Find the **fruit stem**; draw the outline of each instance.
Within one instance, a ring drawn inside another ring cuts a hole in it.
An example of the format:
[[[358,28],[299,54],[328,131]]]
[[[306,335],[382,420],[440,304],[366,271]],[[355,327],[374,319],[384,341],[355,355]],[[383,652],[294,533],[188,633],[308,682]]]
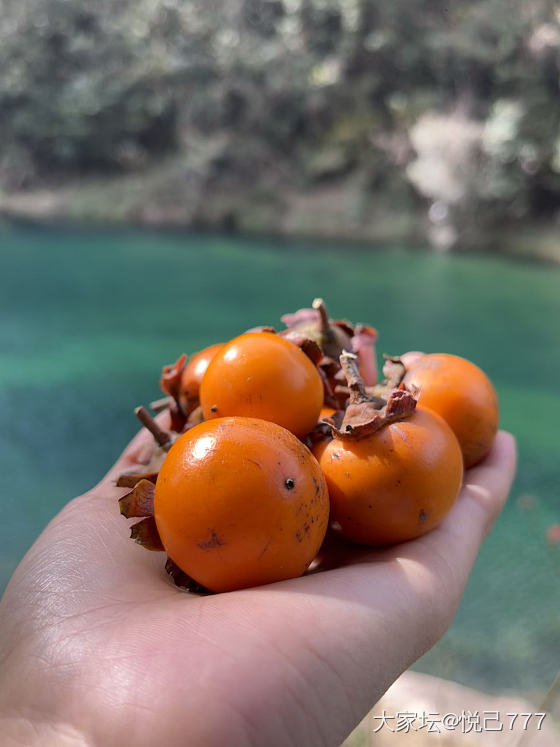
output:
[[[312,304],[312,308],[319,312],[321,327],[321,334],[328,338],[331,333],[331,328],[327,310],[323,299],[317,297]]]
[[[170,434],[159,427],[155,420],[146,409],[145,407],[141,406],[134,409],[135,414],[144,427],[151,432],[159,446],[164,449],[168,449],[171,445],[171,441]]]
[[[386,404],[386,400],[380,397],[368,395],[358,367],[358,356],[347,351],[343,351],[339,359],[342,369],[347,381],[347,385],[350,392],[350,404],[359,404],[365,402],[369,402],[380,408]]]

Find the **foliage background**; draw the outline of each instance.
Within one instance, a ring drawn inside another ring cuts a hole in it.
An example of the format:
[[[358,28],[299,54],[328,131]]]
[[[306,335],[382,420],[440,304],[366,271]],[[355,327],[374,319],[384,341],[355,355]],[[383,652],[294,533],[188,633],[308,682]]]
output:
[[[399,238],[422,235],[438,246],[483,245],[531,225],[554,226],[558,219],[560,183],[560,4],[554,0],[239,0],[103,0],[1,0],[0,39],[0,209],[100,220],[119,220],[291,233],[342,235],[361,238]]]

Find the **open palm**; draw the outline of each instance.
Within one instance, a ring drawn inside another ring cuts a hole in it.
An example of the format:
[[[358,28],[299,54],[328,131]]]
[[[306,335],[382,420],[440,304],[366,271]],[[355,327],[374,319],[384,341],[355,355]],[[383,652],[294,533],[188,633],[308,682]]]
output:
[[[161,553],[150,553],[130,542],[116,503],[124,491],[113,486],[115,475],[132,468],[150,436],[143,430],[132,442],[108,476],[93,490],[71,502],[46,528],[17,569],[0,606],[0,727],[4,745],[176,746],[251,745],[338,745],[402,671],[437,641],[451,623],[478,550],[507,497],[515,469],[515,444],[510,434],[499,433],[492,451],[483,464],[467,472],[461,496],[443,525],[421,538],[384,551],[358,550],[341,543],[328,547],[321,572],[259,588],[203,597],[181,592],[167,581]]]

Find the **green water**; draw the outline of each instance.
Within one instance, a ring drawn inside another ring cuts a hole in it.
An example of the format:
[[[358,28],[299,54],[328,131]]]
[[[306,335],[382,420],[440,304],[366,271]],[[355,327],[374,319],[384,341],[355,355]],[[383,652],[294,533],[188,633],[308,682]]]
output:
[[[157,379],[161,364],[259,324],[276,324],[280,314],[309,304],[314,296],[324,295],[333,315],[371,323],[381,331],[380,350],[392,353],[413,349],[459,353],[481,365],[493,379],[499,392],[503,426],[517,434],[520,450],[520,471],[509,505],[482,551],[454,625],[444,639],[417,664],[417,668],[486,689],[542,690],[548,686],[560,664],[560,552],[547,547],[545,532],[548,524],[560,522],[560,486],[558,464],[560,408],[560,269],[481,256],[445,256],[408,251],[148,233],[0,228],[0,472],[2,483],[0,538],[0,589],[45,523],[72,497],[90,487],[109,466],[137,428],[131,408],[158,396]],[[535,510],[523,510],[517,499],[527,492],[536,498]]]

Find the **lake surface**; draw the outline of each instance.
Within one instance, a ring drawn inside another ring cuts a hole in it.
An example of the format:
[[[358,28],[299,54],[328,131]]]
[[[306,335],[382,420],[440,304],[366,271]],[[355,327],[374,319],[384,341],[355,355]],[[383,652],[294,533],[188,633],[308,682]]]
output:
[[[457,353],[473,360],[491,376],[499,393],[502,426],[517,434],[520,452],[519,474],[509,504],[481,553],[456,620],[445,637],[415,668],[488,690],[510,689],[527,692],[547,689],[560,663],[560,548],[547,545],[545,534],[548,525],[560,522],[559,436],[560,408],[560,269],[488,256],[446,256],[406,250],[130,231],[88,231],[0,227],[0,473],[2,477],[2,521],[0,525],[0,590],[39,531],[68,500],[95,484],[137,429],[132,407],[158,397],[157,381],[161,365],[214,342],[223,341],[256,324],[278,324],[280,314],[306,306],[318,295],[324,297],[333,316],[371,323],[380,330],[379,351],[395,354],[411,349]]]

